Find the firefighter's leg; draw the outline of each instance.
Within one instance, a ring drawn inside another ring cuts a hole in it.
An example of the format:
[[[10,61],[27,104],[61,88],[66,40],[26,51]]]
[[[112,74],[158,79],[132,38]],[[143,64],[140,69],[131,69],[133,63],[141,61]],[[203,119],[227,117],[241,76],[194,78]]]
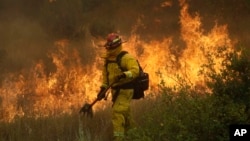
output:
[[[126,116],[125,114],[125,127],[124,125],[125,130],[125,134],[131,129],[135,128],[135,126],[136,128],[135,123],[133,119],[131,114],[131,110],[129,106],[129,112],[128,112]]]
[[[133,90],[129,89],[120,89],[120,91],[113,105],[113,109],[112,113],[113,113],[112,117],[113,129],[114,130],[113,133],[115,140],[116,141],[122,140],[124,138],[125,132],[125,125],[127,124],[126,122],[128,119],[128,115],[130,115],[130,104],[133,94]]]

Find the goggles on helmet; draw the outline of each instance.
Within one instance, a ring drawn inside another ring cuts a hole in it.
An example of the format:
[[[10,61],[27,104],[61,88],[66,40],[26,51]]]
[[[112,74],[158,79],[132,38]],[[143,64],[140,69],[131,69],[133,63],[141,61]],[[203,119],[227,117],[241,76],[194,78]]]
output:
[[[121,45],[122,43],[122,41],[118,34],[112,33],[108,35],[106,44],[104,45],[106,49],[111,50],[109,49],[114,49]]]

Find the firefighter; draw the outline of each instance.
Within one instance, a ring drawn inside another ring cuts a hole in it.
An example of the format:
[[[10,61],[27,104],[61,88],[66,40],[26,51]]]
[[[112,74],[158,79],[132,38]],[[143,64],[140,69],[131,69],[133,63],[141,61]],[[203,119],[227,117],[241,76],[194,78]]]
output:
[[[119,67],[116,61],[116,57],[122,52],[122,40],[117,33],[110,33],[107,37],[107,41],[105,45],[106,51],[105,58],[104,56],[105,63],[102,74],[103,80],[100,91],[97,96],[97,99],[100,100],[104,98],[106,94],[102,95],[102,91],[104,91],[111,83],[115,82],[111,90],[113,104],[112,109],[112,115],[113,133],[114,141],[118,141],[123,140],[125,135],[126,131],[134,126],[134,122],[132,119],[131,114],[130,103],[132,99],[133,93],[133,89],[128,89],[130,88],[123,89],[122,86],[135,78],[139,75],[139,67],[136,59],[131,55],[127,53],[121,59],[121,63],[120,65],[123,69]]]

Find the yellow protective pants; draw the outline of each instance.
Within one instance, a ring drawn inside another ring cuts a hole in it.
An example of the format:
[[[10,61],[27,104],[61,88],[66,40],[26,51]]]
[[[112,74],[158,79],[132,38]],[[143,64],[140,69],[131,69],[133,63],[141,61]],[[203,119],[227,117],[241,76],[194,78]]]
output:
[[[127,130],[133,128],[134,124],[134,122],[132,119],[130,105],[132,99],[133,93],[133,89],[120,89],[120,90],[113,104],[112,113],[113,134],[114,137],[119,140],[124,137],[125,134]]]

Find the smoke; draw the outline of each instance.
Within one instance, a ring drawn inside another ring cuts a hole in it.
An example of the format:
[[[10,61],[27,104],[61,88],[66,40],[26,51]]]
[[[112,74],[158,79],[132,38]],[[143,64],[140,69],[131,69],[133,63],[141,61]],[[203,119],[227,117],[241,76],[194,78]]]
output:
[[[248,0],[236,0],[238,1],[230,0],[213,1],[205,0],[207,1],[193,0],[189,0],[190,10],[192,13],[197,12],[201,15],[202,19],[203,27],[205,31],[209,31],[214,23],[223,24],[228,24],[229,34],[232,39],[236,40],[241,44],[247,47],[250,45],[250,39],[249,34],[250,28],[248,28],[247,24],[250,23],[250,1]]]
[[[46,52],[49,46],[48,45],[48,38],[39,25],[29,20],[25,19],[16,19],[5,25],[0,25],[5,27],[3,31],[1,31],[1,38],[4,39],[4,46],[1,47],[5,50],[6,50],[6,61],[10,61],[9,67],[13,68],[18,67],[16,68],[26,67],[30,65],[34,61],[35,61],[40,58],[44,58],[44,55],[46,55]]]
[[[27,0],[23,1],[11,0],[2,0],[0,4],[0,40],[1,44],[0,49],[0,78],[4,77],[5,73],[13,72],[17,72],[21,70],[29,68],[40,60],[44,61],[47,68],[48,73],[54,69],[54,66],[50,57],[48,57],[48,53],[54,46],[54,42],[59,39],[64,38],[75,38],[80,35],[75,31],[76,29],[70,28],[76,24],[72,24],[72,18],[74,14],[69,15],[65,15],[61,12],[64,10],[67,12],[64,8],[59,5],[57,7],[48,1],[37,1]],[[72,34],[68,37],[67,34]],[[83,46],[80,42],[79,45]],[[68,21],[67,23],[64,21]]]
[[[13,72],[29,67],[36,61],[39,59],[46,58],[46,53],[49,47],[50,41],[48,36],[40,25],[38,21],[35,20],[33,16],[36,12],[32,7],[28,8],[29,4],[27,6],[23,6],[26,4],[16,1],[12,0],[8,1],[4,0],[1,3],[0,12],[1,10],[0,17],[0,40],[1,44],[0,49],[0,55],[1,53],[0,62],[1,62],[0,67],[1,74],[9,72]],[[31,14],[27,14],[28,11]]]

